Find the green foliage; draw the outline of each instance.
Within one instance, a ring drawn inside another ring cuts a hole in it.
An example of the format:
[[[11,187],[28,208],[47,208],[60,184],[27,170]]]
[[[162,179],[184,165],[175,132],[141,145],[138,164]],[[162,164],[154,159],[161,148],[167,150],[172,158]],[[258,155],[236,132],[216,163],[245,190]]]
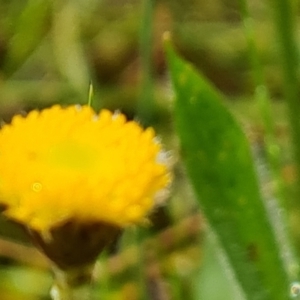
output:
[[[39,44],[42,38],[47,31],[47,20],[46,18],[48,14],[50,9],[48,0],[40,0],[38,1],[28,1],[28,2],[24,9],[15,22],[15,25],[13,31],[13,37],[10,42],[8,48],[7,55],[4,68],[7,74],[10,75],[20,67],[28,57],[35,49]]]
[[[300,170],[300,124],[298,48],[295,31],[299,14],[296,1],[282,0],[258,1],[240,0],[236,2],[229,1],[171,0],[162,1],[108,0],[32,0],[22,1],[0,1],[0,116],[7,123],[13,114],[54,104],[87,103],[89,82],[93,83],[95,93],[92,106],[96,108],[120,109],[131,118],[137,116],[142,124],[156,126],[166,148],[177,152],[177,133],[181,143],[181,155],[176,166],[171,198],[166,208],[167,214],[157,222],[169,227],[160,234],[138,237],[134,231],[127,231],[121,242],[121,249],[112,259],[109,255],[101,257],[101,267],[97,274],[95,297],[106,299],[144,299],[243,300],[284,300],[289,298],[290,283],[297,279],[298,262],[286,259],[292,252],[289,245],[281,241],[278,227],[292,230],[295,249],[300,254],[300,204],[300,176],[295,176],[294,169]],[[30,247],[25,230],[0,215],[0,299],[46,299],[51,282],[47,263]],[[263,199],[260,190],[266,183],[257,181],[257,171],[248,140],[240,126],[227,108],[227,103],[258,136],[249,142],[260,145],[266,155],[266,170],[270,172],[270,192],[286,210],[288,218],[274,222],[274,215],[281,214],[283,208],[268,211],[274,200]],[[168,61],[170,70],[166,70],[160,41],[163,30],[171,30],[174,43],[193,66],[181,59],[168,43]],[[175,115],[166,92],[166,71],[171,73],[176,95]],[[206,243],[201,240],[202,234],[212,231],[217,243]],[[203,212],[212,230],[203,230],[201,218],[194,205]],[[198,201],[195,205],[186,176],[191,180]],[[218,87],[229,99],[226,103],[214,86]],[[188,176],[181,172],[181,158],[186,167]],[[245,294],[234,294],[237,284]],[[174,118],[177,130],[170,130]],[[299,295],[296,282],[293,297]],[[228,276],[228,271],[234,274],[235,279]],[[294,144],[288,143],[291,134]],[[198,75],[194,67],[202,71]],[[154,220],[152,228],[158,227]],[[283,69],[278,68],[281,60]]]
[[[181,144],[182,156],[195,191],[202,209],[228,258],[229,263],[244,291],[247,299],[276,299],[281,300],[289,298],[288,292],[289,280],[284,268],[274,231],[271,226],[267,212],[261,196],[250,149],[244,133],[221,101],[221,97],[203,76],[197,74],[193,67],[179,58],[167,42],[167,53],[169,66],[176,95],[175,112],[176,125]]]

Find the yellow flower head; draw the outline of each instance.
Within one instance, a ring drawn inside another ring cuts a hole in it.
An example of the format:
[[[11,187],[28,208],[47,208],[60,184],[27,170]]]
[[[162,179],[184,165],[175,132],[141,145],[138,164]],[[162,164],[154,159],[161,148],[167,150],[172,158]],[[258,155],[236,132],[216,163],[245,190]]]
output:
[[[57,105],[42,111],[32,111],[25,117],[19,115],[15,116],[10,124],[4,125],[0,132],[0,203],[6,207],[5,214],[9,217],[35,230],[46,231],[71,219],[81,222],[101,222],[118,226],[122,228],[128,225],[141,222],[154,206],[156,193],[166,187],[170,180],[166,165],[161,159],[161,146],[155,139],[155,135],[152,127],[144,130],[135,121],[127,121],[123,114],[113,114],[107,110],[102,110],[98,115],[88,106],[71,106],[64,108]]]

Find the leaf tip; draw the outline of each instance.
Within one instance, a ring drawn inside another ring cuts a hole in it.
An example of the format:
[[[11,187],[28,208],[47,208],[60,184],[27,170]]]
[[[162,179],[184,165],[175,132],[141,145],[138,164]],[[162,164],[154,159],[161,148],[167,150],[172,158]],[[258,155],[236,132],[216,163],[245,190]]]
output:
[[[172,46],[172,35],[170,31],[165,31],[163,34],[162,38],[165,51],[167,54],[170,50],[171,52]]]
[[[171,41],[171,32],[169,31],[165,31],[163,34],[163,39],[164,43],[170,43]]]

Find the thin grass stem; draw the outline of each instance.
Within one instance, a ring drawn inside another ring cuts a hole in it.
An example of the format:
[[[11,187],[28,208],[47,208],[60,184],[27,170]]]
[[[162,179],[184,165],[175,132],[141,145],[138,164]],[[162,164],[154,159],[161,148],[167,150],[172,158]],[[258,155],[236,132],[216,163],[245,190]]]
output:
[[[153,36],[153,17],[155,4],[155,0],[143,0],[143,12],[140,35],[140,57],[142,72],[141,93],[138,102],[137,112],[141,122],[145,125],[150,125],[153,119],[154,111],[153,78],[152,52]]]
[[[265,131],[264,138],[268,162],[272,172],[273,178],[276,182],[277,191],[274,191],[281,200],[283,197],[283,188],[280,170],[280,151],[277,141],[276,143],[275,128],[275,124],[273,116],[269,92],[265,84],[263,68],[259,57],[253,23],[253,19],[250,15],[247,0],[239,0],[240,8],[243,20],[243,27],[247,41],[253,81],[255,86],[255,96],[256,104],[259,109],[262,118]]]
[[[291,129],[291,133],[293,141],[293,147],[296,171],[296,199],[300,199],[300,123],[300,102],[298,66],[298,51],[295,36],[295,17],[293,13],[293,6],[292,1],[282,0],[271,0],[270,4],[273,10],[273,17],[276,28],[276,36],[280,47],[284,80],[284,86],[285,98],[288,108],[288,117]],[[300,202],[299,207],[300,209]]]

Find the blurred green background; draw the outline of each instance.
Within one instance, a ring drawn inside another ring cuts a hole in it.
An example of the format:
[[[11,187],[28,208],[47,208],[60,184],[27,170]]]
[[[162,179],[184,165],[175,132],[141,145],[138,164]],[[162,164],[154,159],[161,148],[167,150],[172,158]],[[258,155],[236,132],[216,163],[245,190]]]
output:
[[[173,131],[172,104],[172,91],[168,76],[162,43],[162,36],[165,31],[171,31],[174,43],[181,54],[203,72],[227,97],[229,106],[244,126],[252,143],[261,147],[264,133],[258,107],[253,102],[254,87],[249,59],[249,53],[238,2],[230,0],[159,0],[155,1],[121,0],[0,0],[0,117],[3,122],[9,122],[13,114],[23,114],[32,109],[47,107],[53,104],[87,104],[89,85],[93,83],[94,95],[92,106],[97,110],[103,107],[124,112],[130,118],[137,118],[141,123],[155,127],[167,150],[171,150],[171,155],[175,177],[168,206],[157,210],[152,217],[153,226],[143,229],[142,235],[134,228],[127,231],[121,240],[117,250],[111,251],[101,258],[96,269],[95,299],[129,300],[142,299],[160,300],[171,299],[200,299],[209,300],[234,299],[228,286],[226,277],[217,263],[210,244],[204,243],[203,221],[178,159],[178,143]],[[48,292],[51,285],[51,274],[47,260],[33,248],[23,243],[22,236],[18,229],[2,220],[0,232],[4,238],[0,240],[0,300],[35,299],[49,299]],[[278,63],[279,55],[270,17],[270,9],[266,1],[252,0],[249,4],[254,23],[257,47],[272,100],[276,126],[276,134],[283,149],[282,164],[282,174],[287,188],[293,181],[293,166],[290,162],[290,152],[286,142],[289,138],[282,98],[282,80]]]

